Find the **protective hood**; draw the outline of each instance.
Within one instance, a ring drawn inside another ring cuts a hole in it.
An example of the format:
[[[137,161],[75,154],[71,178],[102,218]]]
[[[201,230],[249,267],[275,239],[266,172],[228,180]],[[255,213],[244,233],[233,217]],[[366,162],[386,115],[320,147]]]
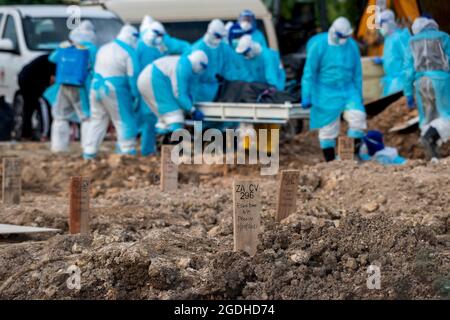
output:
[[[387,36],[391,34],[397,29],[397,25],[395,19],[395,15],[393,11],[389,9],[387,9],[380,14],[379,19],[379,23],[381,28],[380,31],[383,37]]]
[[[256,18],[254,13],[250,10],[246,10],[242,11],[239,17],[239,21],[238,22],[241,29],[245,32],[251,32],[256,26]]]
[[[71,42],[77,45],[79,45],[83,43],[84,42],[95,43],[96,41],[96,35],[94,31],[90,30],[85,30],[80,24],[80,26],[73,30],[69,33],[69,38]]]
[[[216,19],[212,21],[211,21],[208,27],[207,34],[206,32],[205,38],[205,42],[209,47],[213,48],[217,48],[222,42],[222,41],[226,36],[227,32],[224,24],[221,20],[217,19]]]
[[[143,18],[143,19],[140,26],[140,30],[139,30],[141,33],[147,30],[154,21],[155,21],[151,16],[147,15]]]
[[[344,45],[352,35],[353,34],[353,30],[350,23],[348,19],[343,17],[340,17],[334,21],[328,33],[329,43],[331,45]]]
[[[143,32],[142,39],[147,46],[154,47],[158,47],[163,44],[163,38],[166,33],[166,31],[164,27],[160,22],[155,21],[149,25],[147,29]]]
[[[128,24],[123,26],[119,33],[117,37],[117,39],[129,45],[133,48],[136,48],[139,35],[138,30],[134,27]]]
[[[196,50],[189,55],[188,58],[192,65],[192,69],[194,73],[198,74],[202,73],[207,69],[208,65],[208,57],[204,51],[200,50]]]
[[[250,35],[244,35],[239,41],[236,49],[236,53],[244,55],[246,58],[251,59],[257,56],[262,53],[262,49],[261,45],[253,41]]]
[[[434,30],[438,30],[439,26],[435,20],[426,18],[424,17],[418,17],[414,22],[412,26],[412,30],[414,35],[416,35],[425,30],[430,30],[428,29]]]

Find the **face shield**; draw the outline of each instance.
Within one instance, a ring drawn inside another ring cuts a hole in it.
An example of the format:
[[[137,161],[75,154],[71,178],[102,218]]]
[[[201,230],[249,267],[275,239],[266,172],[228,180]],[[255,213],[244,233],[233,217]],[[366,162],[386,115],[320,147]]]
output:
[[[244,32],[248,32],[252,30],[254,27],[256,23],[256,19],[254,13],[249,10],[244,10],[241,14],[239,18],[238,22],[241,28]]]

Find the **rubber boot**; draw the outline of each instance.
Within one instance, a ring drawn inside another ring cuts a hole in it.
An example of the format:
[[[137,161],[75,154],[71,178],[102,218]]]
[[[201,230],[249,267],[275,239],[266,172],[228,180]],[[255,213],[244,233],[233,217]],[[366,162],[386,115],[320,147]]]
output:
[[[362,139],[360,138],[356,138],[358,139],[354,139],[354,149],[355,159],[360,160],[362,159],[360,157],[359,154],[362,143]]]
[[[323,149],[323,152],[326,162],[331,162],[335,160],[336,156],[335,152],[335,148],[325,148],[327,149]]]
[[[438,132],[435,128],[431,127],[428,130],[422,138],[421,137],[421,142],[425,149],[426,156],[428,160],[436,159],[440,159],[440,154],[438,148],[438,142],[441,138]]]

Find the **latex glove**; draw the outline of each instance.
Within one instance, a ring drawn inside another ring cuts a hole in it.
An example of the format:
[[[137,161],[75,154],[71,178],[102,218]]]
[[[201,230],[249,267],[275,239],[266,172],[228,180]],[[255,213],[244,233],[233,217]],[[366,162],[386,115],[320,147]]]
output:
[[[204,117],[205,117],[203,112],[197,109],[194,109],[192,113],[192,117],[194,121],[203,121]]]
[[[383,65],[383,59],[380,57],[376,57],[372,59],[373,63],[377,65]]]
[[[415,100],[413,96],[408,96],[407,98],[407,102],[408,108],[412,110],[413,109],[417,106],[416,105]]]
[[[303,99],[301,105],[303,109],[307,110],[311,108],[312,106],[311,101],[310,103],[309,99]]]

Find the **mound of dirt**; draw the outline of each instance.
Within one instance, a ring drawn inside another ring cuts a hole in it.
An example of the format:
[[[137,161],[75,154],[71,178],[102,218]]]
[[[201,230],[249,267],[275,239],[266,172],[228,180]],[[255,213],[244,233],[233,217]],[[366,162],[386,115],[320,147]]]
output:
[[[389,146],[398,148],[401,155],[409,159],[425,159],[425,154],[419,140],[420,136],[419,129],[413,132],[403,133],[389,133],[389,130],[394,127],[402,124],[418,115],[417,111],[410,111],[407,106],[406,98],[403,98],[394,103],[377,116],[369,120],[369,128],[379,130],[385,134],[385,143]],[[450,156],[450,142],[442,146],[442,156],[446,157]]]
[[[176,194],[162,194],[158,186],[139,178],[127,187],[127,180],[114,192],[106,190],[91,200],[92,236],[67,236],[67,220],[68,204],[66,191],[53,192],[59,184],[50,184],[51,180],[41,180],[41,190],[26,189],[21,206],[0,207],[0,222],[61,228],[64,232],[55,236],[35,235],[22,242],[12,237],[0,243],[0,299],[25,298],[41,299],[82,298],[111,299],[363,299],[431,299],[448,297],[450,277],[450,201],[449,197],[450,159],[433,166],[423,161],[411,161],[407,166],[386,168],[372,163],[357,165],[351,161],[297,166],[294,157],[282,159],[283,166],[301,169],[297,211],[280,224],[274,221],[277,182],[274,176],[262,179],[262,227],[258,252],[254,257],[233,252],[233,216],[231,187],[234,176],[217,177],[195,184],[187,178]],[[103,166],[109,174],[95,180],[94,186],[103,184],[117,171],[124,171],[122,179],[127,175],[145,171],[138,166],[147,161],[149,168],[157,167],[158,160],[136,160],[126,158],[119,161],[135,161],[113,168],[112,160],[103,164],[84,163],[69,156],[47,156],[46,161],[60,161],[61,175],[70,173],[63,164],[72,165],[82,172],[91,170],[90,166]],[[367,289],[367,269],[371,264],[381,267],[381,290]],[[67,282],[70,276],[67,272],[72,265],[81,270],[81,289],[69,289]],[[316,148],[312,142],[305,146],[305,150]],[[35,163],[28,157],[25,168]],[[250,174],[237,170],[232,174]],[[56,170],[46,174],[57,174]]]

